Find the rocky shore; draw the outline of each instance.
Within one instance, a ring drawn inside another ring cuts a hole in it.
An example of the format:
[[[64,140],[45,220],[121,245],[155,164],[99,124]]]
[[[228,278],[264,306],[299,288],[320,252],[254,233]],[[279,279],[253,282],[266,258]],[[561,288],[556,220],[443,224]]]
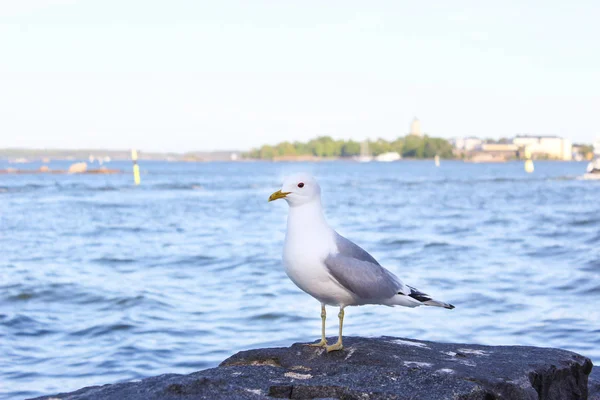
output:
[[[78,391],[37,398],[37,400],[63,399],[68,400],[99,399],[145,400],[198,399],[255,399],[278,398],[305,399],[458,399],[462,400],[529,399],[567,400],[572,399],[600,399],[600,380],[587,381],[593,367],[589,358],[561,349],[515,346],[489,346],[440,343],[390,337],[373,338],[349,337],[344,340],[344,350],[327,354],[323,349],[296,344],[288,348],[267,348],[240,352],[222,362],[218,367],[185,375],[168,374],[133,382],[83,388]]]

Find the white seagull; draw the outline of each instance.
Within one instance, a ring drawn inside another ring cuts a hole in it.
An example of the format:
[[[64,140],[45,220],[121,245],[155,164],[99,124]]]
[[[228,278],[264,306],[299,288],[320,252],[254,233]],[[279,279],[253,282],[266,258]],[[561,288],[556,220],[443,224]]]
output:
[[[307,174],[298,174],[285,179],[282,188],[271,195],[269,201],[284,198],[289,206],[289,212],[283,254],[285,270],[290,279],[301,289],[316,299],[321,303],[322,333],[321,341],[311,346],[325,347],[328,352],[342,349],[342,330],[345,307],[372,304],[391,306],[417,307],[422,305],[442,307],[452,309],[452,305],[433,299],[428,295],[404,283],[392,273],[384,268],[366,251],[331,228],[324,217],[321,201],[321,189],[315,178]],[[335,344],[328,346],[325,335],[326,305],[339,307],[339,337]]]

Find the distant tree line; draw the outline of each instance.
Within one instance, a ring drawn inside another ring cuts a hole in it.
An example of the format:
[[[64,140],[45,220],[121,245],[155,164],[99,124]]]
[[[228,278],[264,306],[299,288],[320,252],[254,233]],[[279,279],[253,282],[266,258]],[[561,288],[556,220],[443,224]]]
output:
[[[350,157],[359,155],[362,151],[360,142],[349,140],[335,140],[328,136],[321,136],[306,142],[290,142],[286,141],[275,145],[264,145],[260,148],[254,149],[243,155],[247,158],[262,159],[272,159],[276,157],[297,156],[338,157]],[[375,156],[388,152],[397,152],[405,158],[433,158],[436,154],[443,158],[454,158],[452,145],[445,139],[426,136],[420,137],[413,134],[390,141],[379,139],[368,142],[369,153]]]
[[[487,144],[510,144],[512,143],[512,139],[510,138],[503,137],[499,139],[488,138],[484,139],[483,138],[483,142]]]

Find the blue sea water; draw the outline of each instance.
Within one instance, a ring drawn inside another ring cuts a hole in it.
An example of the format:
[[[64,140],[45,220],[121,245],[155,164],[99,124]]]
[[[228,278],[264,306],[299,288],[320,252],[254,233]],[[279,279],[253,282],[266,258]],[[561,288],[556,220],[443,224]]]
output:
[[[281,256],[288,206],[282,201],[267,203],[268,195],[279,188],[285,173],[308,170],[320,179],[326,213],[331,224],[342,234],[360,244],[407,283],[456,306],[454,310],[423,308],[352,307],[346,310],[344,335],[397,336],[440,341],[558,347],[576,351],[600,363],[600,181],[577,180],[585,170],[584,163],[536,162],[534,174],[525,174],[522,163],[476,164],[443,161],[439,169],[430,161],[405,161],[394,163],[325,162],[321,163],[187,163],[141,162],[142,185],[133,187],[130,163],[110,163],[110,167],[128,171],[121,175],[0,175],[0,398],[15,399],[74,390],[86,386],[138,379],[165,373],[187,373],[217,365],[223,358],[243,349],[311,341],[320,336],[320,305],[294,286],[283,271]],[[330,308],[327,334],[337,334],[337,311]],[[66,164],[50,163],[51,168],[64,168]],[[39,164],[19,166],[36,169]]]

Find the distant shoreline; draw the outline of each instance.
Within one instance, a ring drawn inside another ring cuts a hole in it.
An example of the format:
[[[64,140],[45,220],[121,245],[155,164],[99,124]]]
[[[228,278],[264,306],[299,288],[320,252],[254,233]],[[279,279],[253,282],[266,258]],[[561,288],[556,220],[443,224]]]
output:
[[[131,153],[127,150],[91,150],[87,149],[73,150],[20,149],[19,149],[0,149],[0,161],[11,164],[10,170],[21,170],[18,166],[34,163],[48,164],[55,161],[64,162],[72,162],[83,161],[93,163],[107,164],[113,161],[131,161]],[[243,153],[239,151],[219,151],[217,152],[170,153],[153,153],[139,152],[139,161],[190,162],[267,162],[282,163],[305,162],[344,162],[361,163],[353,157],[336,156],[330,157],[324,157],[311,155],[291,156],[277,156],[270,159],[262,158],[243,157]],[[456,158],[440,158],[440,161],[454,161],[477,164],[485,164],[508,163],[513,161],[522,162],[524,160],[514,159],[502,160],[498,159],[482,160],[475,160]],[[365,163],[393,163],[405,161],[423,161],[434,162],[434,157],[421,158],[413,157],[405,157],[399,160],[389,161],[379,161],[375,159]],[[568,161],[553,159],[534,159],[535,162],[548,161],[570,162],[575,160]],[[7,173],[6,169],[0,172]]]
[[[435,158],[404,158],[400,160],[392,161],[380,161],[374,160],[367,162],[362,162],[349,158],[341,157],[337,158],[292,159],[279,160],[265,159],[252,159],[248,158],[235,160],[225,159],[215,159],[193,160],[179,159],[175,160],[171,159],[149,158],[140,158],[141,161],[160,162],[191,163],[227,163],[231,162],[238,163],[318,163],[337,162],[363,164],[390,164],[406,162],[434,162]],[[0,162],[7,162],[12,166],[6,169],[0,169],[0,173],[27,173],[26,171],[40,172],[36,170],[24,169],[17,168],[19,165],[36,164],[49,164],[53,162],[68,162],[87,161],[82,158],[58,158],[47,160],[39,159],[31,159],[16,162],[10,159],[0,157]],[[460,162],[470,164],[504,164],[517,162],[521,164],[524,160],[513,159],[509,160],[476,161],[452,158],[454,159],[440,159],[440,162]],[[559,162],[563,163],[578,162],[590,162],[586,160],[567,160],[545,159],[534,159],[533,162]],[[111,161],[123,162],[132,161],[129,159],[115,159]],[[59,173],[56,170],[51,173]]]
[[[131,150],[86,149],[35,149],[13,148],[0,149],[0,160],[6,160],[16,164],[32,162],[70,161],[95,160],[120,161],[126,161],[131,160]],[[209,151],[195,151],[182,153],[168,152],[147,152],[138,150],[138,159],[143,160],[172,161],[234,161],[241,160],[242,152],[237,150]]]

